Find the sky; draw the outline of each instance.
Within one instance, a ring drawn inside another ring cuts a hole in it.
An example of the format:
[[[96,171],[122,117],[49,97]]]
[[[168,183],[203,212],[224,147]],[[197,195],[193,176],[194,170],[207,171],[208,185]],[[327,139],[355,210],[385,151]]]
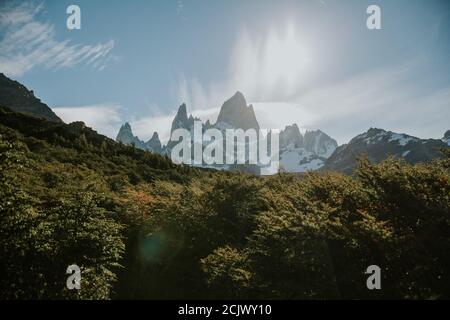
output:
[[[70,0],[18,1],[0,0],[0,71],[30,88],[66,122],[81,120],[101,133],[114,138],[123,122],[130,122],[135,134],[145,141],[157,130],[164,142],[168,140],[171,122],[180,104],[186,102],[189,112],[205,120],[215,121],[221,104],[238,90],[254,105],[261,128],[273,129],[296,123],[304,130],[321,129],[342,144],[371,127],[375,127],[425,138],[441,138],[450,125],[450,1],[444,0],[276,0],[186,0],[80,1]],[[381,8],[381,30],[369,30],[366,25],[368,6],[373,4]],[[81,12],[81,29],[69,30],[66,25],[68,5],[79,5]]]

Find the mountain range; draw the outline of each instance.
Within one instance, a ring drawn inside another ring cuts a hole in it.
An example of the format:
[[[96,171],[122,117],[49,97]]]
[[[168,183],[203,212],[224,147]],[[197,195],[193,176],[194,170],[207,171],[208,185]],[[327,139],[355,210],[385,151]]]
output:
[[[280,132],[280,163],[284,170],[291,172],[304,172],[317,169],[323,166],[325,161],[333,152],[337,147],[337,142],[326,134],[320,130],[312,131],[306,131],[306,133],[302,134],[297,124],[292,124]],[[241,92],[236,92],[231,98],[224,102],[221,108],[216,122],[212,125],[209,120],[202,124],[203,130],[214,128],[218,129],[222,131],[228,129],[241,129],[245,130],[252,129],[259,130],[260,128],[253,106],[248,104],[244,96]],[[157,132],[155,132],[152,138],[147,143],[141,140],[133,134],[130,124],[126,122],[120,129],[118,134],[116,140],[125,144],[132,144],[139,148],[163,154],[170,154],[171,149],[178,141],[169,140],[166,146],[161,146]],[[187,106],[183,103],[179,108],[172,122],[171,133],[176,129],[183,128],[190,131],[193,130],[194,121],[201,121],[187,113]],[[214,166],[219,169],[230,169],[230,165]],[[236,170],[237,166],[231,166]],[[156,147],[154,146],[157,139]]]
[[[357,165],[357,158],[361,156],[366,156],[371,162],[377,163],[391,156],[402,158],[409,163],[413,164],[421,162],[427,162],[442,156],[440,149],[450,146],[450,131],[447,131],[442,139],[422,139],[405,134],[401,134],[376,128],[371,128],[366,132],[355,137],[347,144],[338,147],[326,161],[322,169],[347,173],[351,174]]]
[[[351,174],[357,165],[357,159],[362,156],[366,156],[370,161],[377,163],[391,156],[402,158],[407,162],[412,164],[430,161],[441,156],[440,148],[450,147],[450,130],[444,133],[442,139],[422,139],[406,134],[393,132],[371,127],[367,132],[357,135],[346,144],[339,146],[335,140],[321,130],[307,131],[302,133],[298,125],[294,123],[280,131],[280,170],[300,173],[313,170],[326,170],[342,172]],[[58,123],[64,122],[52,111],[50,107],[37,98],[32,90],[0,73],[0,107],[6,107],[15,112],[25,114]],[[211,128],[222,130],[230,128],[247,130],[260,128],[253,106],[247,104],[245,97],[240,91],[223,103],[216,122],[212,125],[209,120],[202,124],[204,130]],[[162,144],[156,131],[148,141],[144,142],[134,135],[130,123],[125,123],[119,130],[116,141],[158,154],[168,155],[176,141],[169,141],[166,146]],[[171,134],[175,129],[182,128],[192,130],[194,122],[199,119],[187,114],[187,104],[182,104],[174,118],[171,128]],[[215,169],[240,169],[236,166],[219,166]],[[250,172],[259,172],[254,168],[250,168]]]
[[[357,165],[357,159],[362,156],[366,156],[373,162],[377,163],[391,156],[404,158],[409,163],[425,162],[441,156],[439,149],[450,145],[450,130],[445,133],[443,139],[421,139],[408,135],[372,128],[354,138],[347,144],[338,147],[337,141],[319,129],[302,133],[298,125],[294,123],[285,127],[280,133],[280,171],[300,173],[317,170],[326,170],[337,171],[351,174]],[[220,130],[231,129],[260,129],[253,106],[247,104],[245,97],[241,92],[237,92],[234,96],[224,102],[220,110],[216,123],[210,124],[209,120],[203,124],[203,129],[216,128]],[[133,135],[130,125],[126,122],[120,130],[116,140],[126,144],[133,144],[139,148],[168,155],[176,142],[170,140],[166,146],[162,146],[156,132],[148,142],[142,141]],[[171,128],[171,133],[176,129],[181,128],[192,130],[195,119],[192,115],[188,116],[186,104],[182,104],[174,118]],[[217,166],[217,168],[230,169],[230,166]],[[234,170],[238,166],[233,166]]]

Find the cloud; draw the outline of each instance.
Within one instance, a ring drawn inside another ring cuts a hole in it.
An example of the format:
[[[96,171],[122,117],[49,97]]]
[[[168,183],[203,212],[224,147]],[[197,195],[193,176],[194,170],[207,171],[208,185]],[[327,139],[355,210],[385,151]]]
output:
[[[450,86],[440,86],[434,82],[432,61],[413,57],[401,64],[393,65],[386,63],[385,67],[376,69],[371,67],[340,78],[336,77],[332,83],[312,85],[307,81],[326,71],[313,58],[317,59],[293,24],[287,23],[286,28],[279,30],[272,28],[265,34],[251,34],[244,27],[237,38],[230,60],[228,77],[222,80],[205,84],[194,78],[189,79],[182,74],[178,83],[178,100],[186,102],[193,111],[219,108],[223,102],[237,91],[242,91],[249,102],[254,105],[257,118],[263,128],[282,128],[295,122],[303,129],[320,129],[329,134],[340,143],[346,143],[354,136],[373,127],[412,134],[422,138],[440,138],[447,129],[450,116]]]
[[[0,7],[0,26],[3,30],[0,34],[2,37],[0,41],[0,71],[10,76],[21,76],[35,67],[40,66],[52,70],[83,64],[98,70],[103,70],[108,62],[114,59],[111,52],[115,45],[114,40],[110,40],[104,43],[99,43],[90,45],[72,44],[70,40],[60,41],[56,39],[54,25],[46,21],[42,21],[41,17],[44,10],[43,4],[34,4],[26,2],[18,6],[14,6],[10,3]]]
[[[94,129],[100,133],[109,137],[115,139],[122,122],[122,118],[120,114],[121,105],[115,104],[109,104],[99,104],[83,106],[65,106],[57,107],[52,109],[64,122],[69,123],[77,121],[83,121],[88,126]]]
[[[293,100],[315,116],[309,120],[302,123],[308,127],[322,128],[341,143],[345,143],[357,134],[365,131],[371,127],[376,127],[410,134],[425,138],[440,138],[447,129],[450,116],[450,86],[434,89],[424,89],[428,81],[427,75],[424,71],[424,61],[414,60],[402,64],[369,71],[349,77],[330,86],[320,87],[300,95]]]
[[[188,103],[195,109],[209,108],[219,105],[237,91],[242,91],[250,101],[258,101],[262,102],[275,101],[291,96],[304,86],[307,75],[312,66],[312,62],[308,48],[302,36],[293,23],[288,22],[282,29],[271,27],[266,34],[251,34],[244,26],[239,34],[231,54],[228,70],[229,76],[224,80],[205,85],[195,78],[188,79],[185,75],[180,75],[177,92],[179,100]]]
[[[151,138],[154,132],[158,132],[159,137],[162,143],[167,143],[170,137],[170,133],[171,125],[174,115],[169,116],[165,116],[147,117],[136,120],[130,122],[133,132],[133,134],[137,136],[142,140],[146,141]]]

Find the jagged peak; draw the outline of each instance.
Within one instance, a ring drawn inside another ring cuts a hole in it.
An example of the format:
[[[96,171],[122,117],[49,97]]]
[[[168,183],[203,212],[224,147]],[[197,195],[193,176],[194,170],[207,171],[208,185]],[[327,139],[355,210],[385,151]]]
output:
[[[246,99],[245,98],[242,92],[238,91],[236,91],[236,93],[232,96],[238,98],[242,98]]]
[[[371,127],[367,132],[368,133],[374,133],[372,132],[378,133],[380,132],[387,133],[386,129],[385,131],[384,129]]]
[[[152,136],[147,143],[155,143],[160,144],[160,141],[158,133],[155,131]]]
[[[446,139],[450,139],[450,130],[447,130],[444,134],[444,138]]]
[[[239,91],[237,91],[233,96],[224,102],[223,107],[226,106],[243,106],[247,107],[247,103],[245,98],[243,94]]]
[[[179,116],[187,119],[187,107],[185,103],[182,103],[179,108],[177,114],[177,116]]]
[[[131,130],[131,125],[127,122],[125,122],[122,126],[123,129]]]
[[[244,96],[241,92],[237,91],[233,96],[223,103],[216,121],[216,125],[221,124],[219,125],[226,124],[231,127],[238,128],[246,130],[250,128],[259,129],[259,125],[254,111],[253,106],[248,106]]]
[[[295,123],[291,124],[293,125],[286,125],[284,129],[284,131],[292,129],[300,131],[300,130],[297,124]]]

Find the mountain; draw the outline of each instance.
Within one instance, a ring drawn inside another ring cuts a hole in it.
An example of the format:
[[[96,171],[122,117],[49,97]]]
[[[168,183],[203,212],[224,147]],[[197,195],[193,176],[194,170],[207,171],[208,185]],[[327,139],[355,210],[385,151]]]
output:
[[[284,130],[281,131],[279,136],[280,142],[280,148],[283,148],[282,149],[291,147],[292,148],[296,148],[303,147],[304,142],[303,137],[297,124],[294,124],[290,126],[286,126]]]
[[[128,122],[122,125],[116,138],[116,141],[122,143],[126,145],[133,145],[137,148],[144,150],[149,151],[156,153],[162,154],[164,153],[164,149],[162,146],[157,132],[155,132],[150,140],[146,142],[143,141],[133,134],[131,126]]]
[[[421,139],[406,134],[402,134],[375,128],[371,128],[366,132],[355,137],[347,144],[338,147],[325,163],[323,169],[351,174],[357,165],[357,158],[361,156],[367,156],[371,162],[377,163],[391,156],[404,158],[408,163],[413,164],[421,162],[427,162],[433,159],[443,157],[439,149],[448,146],[444,141],[435,139]]]
[[[162,145],[157,132],[154,132],[154,133],[151,139],[145,143],[145,149],[156,153],[162,153],[163,151]]]
[[[171,129],[171,133],[175,130],[181,128],[189,130],[191,129],[194,123],[194,119],[192,115],[191,114],[188,118],[186,105],[184,102],[179,108],[177,113],[172,123]]]
[[[283,170],[290,172],[295,172],[299,173],[319,169],[323,166],[328,157],[332,154],[337,147],[337,142],[326,134],[319,130],[313,131],[307,131],[303,136],[301,133],[297,124],[292,124],[280,132],[280,164]]]
[[[321,131],[307,131],[303,136],[297,124],[292,124],[280,132],[280,162],[285,171],[292,172],[303,172],[320,169],[324,164],[326,160],[333,152],[337,146],[336,141]],[[245,130],[252,129],[259,130],[260,126],[258,122],[252,105],[247,105],[246,99],[242,93],[238,91],[231,98],[224,102],[220,110],[216,123],[212,125],[208,119],[202,126],[203,133],[206,129],[214,128],[223,131],[227,129],[241,129]],[[146,144],[133,134],[130,125],[127,123],[122,126],[116,140],[126,144],[133,144],[138,148],[162,154],[169,154],[178,141],[169,140],[167,146],[162,146],[157,133],[155,132],[152,138]],[[194,125],[194,121],[201,121],[191,115],[188,116],[187,107],[183,102],[180,106],[172,122],[171,129],[171,134],[174,130],[182,128],[191,131]],[[212,167],[216,169],[245,171],[254,173],[259,171],[259,167],[255,165],[236,165],[214,165],[206,166],[204,163],[203,167]],[[202,146],[206,147],[207,143]]]
[[[450,130],[448,130],[444,135],[443,139],[441,140],[444,141],[449,147],[450,145]]]
[[[248,106],[245,98],[243,94],[238,91],[235,95],[226,101],[225,101],[220,110],[220,112],[216,122],[215,127],[219,129],[235,128],[239,128],[245,130],[252,128],[253,129],[259,130],[259,125],[252,105]]]
[[[37,98],[32,90],[28,90],[24,85],[7,77],[2,73],[0,73],[0,106],[7,107],[13,111],[27,114],[55,122],[61,123],[62,121],[47,105],[41,102],[41,100]]]
[[[145,150],[146,148],[145,143],[142,141],[136,136],[134,136],[131,127],[129,123],[128,122],[123,125],[122,125],[116,138],[116,141],[121,142],[126,145],[133,145],[138,148],[141,149]]]
[[[313,131],[307,131],[304,136],[304,143],[305,149],[321,157],[326,158],[330,157],[333,152],[334,152],[338,145],[336,141],[332,138],[320,130]]]

